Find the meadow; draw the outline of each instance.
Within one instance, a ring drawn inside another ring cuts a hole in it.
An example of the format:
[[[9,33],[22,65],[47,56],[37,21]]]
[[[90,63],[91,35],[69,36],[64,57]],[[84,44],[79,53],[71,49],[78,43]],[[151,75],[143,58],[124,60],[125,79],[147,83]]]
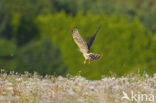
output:
[[[142,94],[151,94],[155,96],[156,96],[156,73],[152,76],[148,76],[147,74],[139,75],[141,74],[130,74],[126,76],[118,77],[111,75],[113,76],[107,77],[109,76],[104,76],[99,80],[88,80],[85,78],[79,75],[75,76],[67,75],[66,77],[58,76],[46,75],[45,77],[41,76],[36,73],[32,74],[25,72],[25,74],[20,74],[13,72],[11,72],[8,74],[1,70],[0,77],[0,103],[155,103],[155,101],[151,101],[155,98],[149,99],[145,97],[139,101],[138,96]],[[136,99],[137,101],[128,100],[126,99],[122,99],[123,95],[123,91],[127,93],[129,97],[130,96],[132,91],[137,95]]]

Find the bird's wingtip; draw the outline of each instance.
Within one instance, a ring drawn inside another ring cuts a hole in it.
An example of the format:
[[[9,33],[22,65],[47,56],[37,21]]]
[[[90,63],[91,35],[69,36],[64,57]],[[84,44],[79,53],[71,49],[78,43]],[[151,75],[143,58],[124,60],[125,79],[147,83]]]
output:
[[[75,26],[74,29],[77,29],[79,27]]]
[[[101,25],[99,25],[99,30],[101,27]]]
[[[77,30],[78,28],[79,27],[75,26],[72,31],[73,32]]]

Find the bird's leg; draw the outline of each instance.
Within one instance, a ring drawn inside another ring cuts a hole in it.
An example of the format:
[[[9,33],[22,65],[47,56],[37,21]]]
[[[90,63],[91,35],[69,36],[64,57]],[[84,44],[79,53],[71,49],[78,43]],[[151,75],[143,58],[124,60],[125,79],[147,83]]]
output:
[[[86,64],[86,58],[83,63]]]
[[[88,60],[89,65],[90,64],[90,60]]]

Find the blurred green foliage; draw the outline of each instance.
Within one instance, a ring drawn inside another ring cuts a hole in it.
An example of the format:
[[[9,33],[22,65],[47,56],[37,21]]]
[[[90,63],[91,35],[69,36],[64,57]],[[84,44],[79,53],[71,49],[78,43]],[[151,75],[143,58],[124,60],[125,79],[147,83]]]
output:
[[[11,41],[4,39],[0,39],[0,68],[4,68],[3,69],[5,68],[7,70],[14,70],[14,69],[16,66],[15,58],[14,57],[16,53],[16,48],[17,48],[15,43]]]
[[[155,22],[156,14],[156,0],[117,0],[119,1],[111,0],[68,0],[4,0],[0,0],[0,68],[4,68],[7,70],[14,70],[22,72],[25,70],[33,71],[36,70],[42,74],[51,73],[61,74],[63,75],[68,72],[73,75],[77,74],[80,70],[82,75],[90,79],[99,79],[102,75],[107,74],[111,71],[115,72],[120,76],[126,73],[137,72],[139,67],[141,71],[147,71],[150,75],[156,72],[155,68],[156,66],[156,20]],[[84,65],[82,63],[84,59],[82,55],[78,50],[77,47],[72,38],[72,32],[73,27],[77,26],[79,28],[80,32],[85,39],[88,40],[90,36],[94,33],[99,25],[103,26],[98,34],[94,44],[93,43],[92,51],[98,53],[103,54],[103,56],[100,60]],[[50,41],[43,38],[50,38]],[[56,60],[53,58],[56,56]]]
[[[100,78],[102,74],[109,74],[110,71],[117,73],[120,76],[126,73],[134,72],[138,72],[138,70],[143,71],[145,70],[150,71],[152,70],[151,74],[156,71],[154,70],[156,66],[155,61],[156,63],[155,55],[156,57],[155,50],[156,45],[154,40],[150,40],[156,35],[146,32],[145,28],[137,18],[135,18],[130,22],[126,21],[125,17],[115,15],[109,16],[102,13],[98,15],[94,16],[94,15],[88,12],[84,17],[80,12],[74,17],[67,15],[63,12],[60,13],[54,14],[46,16],[40,16],[38,19],[40,31],[42,37],[48,37],[52,39],[58,45],[62,52],[65,61],[69,69],[69,73],[76,74],[80,70],[83,76],[85,76],[91,79]],[[87,64],[83,65],[83,61],[84,59],[81,53],[79,52],[77,47],[73,40],[71,31],[75,25],[78,26],[81,34],[86,40],[95,32],[99,25],[102,25],[100,32],[98,34],[94,44],[93,45],[92,50],[93,52],[102,54],[104,56],[100,60],[92,62],[91,64]],[[152,64],[149,63],[154,62]],[[149,65],[153,65],[153,67],[151,66]]]
[[[64,63],[60,52],[58,48],[54,45],[53,45],[49,39],[44,39],[39,42],[31,42],[27,44],[27,45],[23,47],[18,51],[17,60],[17,67],[16,71],[22,72],[27,71],[34,73],[33,72],[35,71],[39,73],[44,75],[48,74],[52,74],[65,75],[67,71],[66,67]]]

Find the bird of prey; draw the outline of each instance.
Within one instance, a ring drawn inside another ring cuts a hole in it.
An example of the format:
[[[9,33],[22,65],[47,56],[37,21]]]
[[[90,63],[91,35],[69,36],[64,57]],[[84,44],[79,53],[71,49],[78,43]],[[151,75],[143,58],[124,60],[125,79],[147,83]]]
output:
[[[91,49],[92,43],[93,43],[98,32],[100,28],[100,26],[95,33],[90,37],[87,43],[85,41],[81,36],[78,30],[79,29],[75,27],[72,32],[72,35],[75,42],[79,48],[80,51],[83,55],[85,59],[84,61],[84,65],[88,59],[90,64],[90,61],[93,61],[98,59],[102,56],[99,54],[94,54],[90,52],[90,47]]]

